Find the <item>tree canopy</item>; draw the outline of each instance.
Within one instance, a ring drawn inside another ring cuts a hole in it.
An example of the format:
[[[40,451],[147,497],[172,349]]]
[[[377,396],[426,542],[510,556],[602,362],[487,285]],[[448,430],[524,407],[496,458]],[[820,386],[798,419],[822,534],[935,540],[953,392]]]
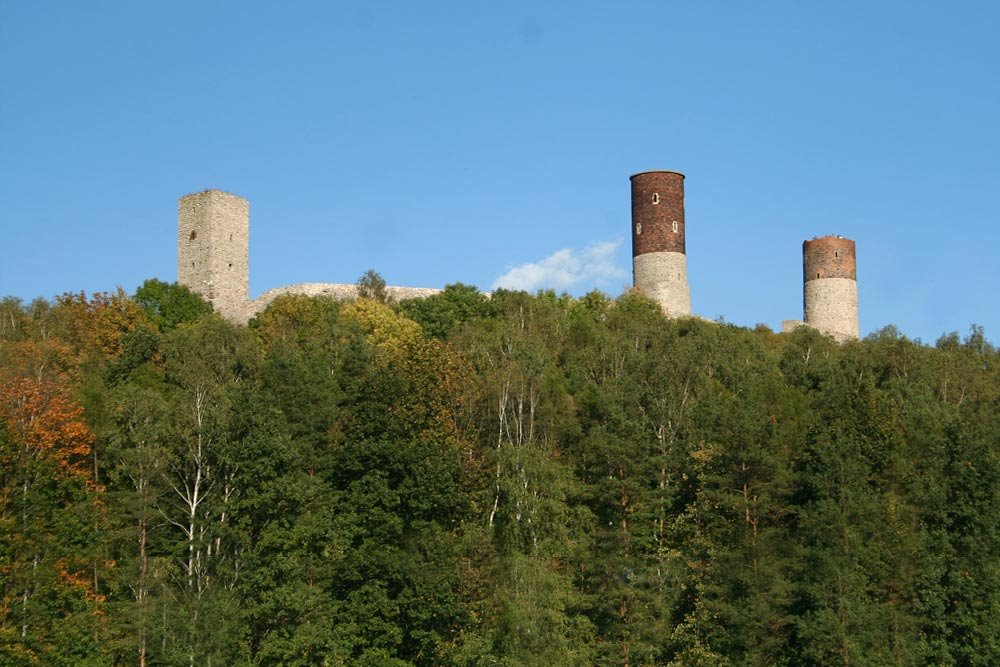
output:
[[[781,335],[692,319],[669,320],[643,296],[531,294],[501,290],[489,296],[456,284],[429,298],[390,303],[377,273],[359,280],[360,299],[346,302],[300,296],[280,296],[247,326],[230,325],[188,289],[150,279],[136,293],[74,294],[28,304],[7,297],[0,306],[0,663],[52,665],[337,665],[435,666],[538,665],[996,665],[1000,657],[1000,357],[979,328],[944,336],[932,346],[909,340],[892,327],[843,346],[807,328]]]

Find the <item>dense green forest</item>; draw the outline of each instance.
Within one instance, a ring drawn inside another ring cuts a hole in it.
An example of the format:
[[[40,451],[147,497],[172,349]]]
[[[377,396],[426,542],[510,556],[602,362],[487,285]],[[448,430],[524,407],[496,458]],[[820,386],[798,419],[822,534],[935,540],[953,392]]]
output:
[[[458,284],[427,300],[387,304],[377,288],[353,303],[295,296],[279,298],[245,327],[228,324],[185,288],[150,280],[134,294],[67,294],[51,302],[0,300],[0,665],[276,665],[439,666],[1000,665],[1000,357],[979,329],[943,337],[933,347],[908,340],[892,327],[842,347],[811,329],[782,335],[693,319],[668,320],[642,295],[571,297],[498,291],[491,298]]]

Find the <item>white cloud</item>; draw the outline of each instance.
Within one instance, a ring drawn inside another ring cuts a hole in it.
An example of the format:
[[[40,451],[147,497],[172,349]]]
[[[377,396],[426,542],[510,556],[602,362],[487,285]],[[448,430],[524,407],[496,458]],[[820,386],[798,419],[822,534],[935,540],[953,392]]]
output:
[[[586,284],[605,285],[614,280],[619,280],[625,277],[625,272],[615,264],[615,254],[621,244],[620,240],[593,243],[582,250],[562,249],[537,262],[530,262],[513,267],[493,282],[493,289],[500,288],[531,291],[542,289],[567,290],[582,283]]]

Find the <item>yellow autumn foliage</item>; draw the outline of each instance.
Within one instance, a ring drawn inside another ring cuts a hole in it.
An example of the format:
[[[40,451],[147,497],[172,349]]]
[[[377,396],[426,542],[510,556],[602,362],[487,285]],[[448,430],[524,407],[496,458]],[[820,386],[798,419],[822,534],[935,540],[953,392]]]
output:
[[[394,311],[387,305],[368,299],[358,299],[345,305],[340,312],[344,319],[355,322],[361,326],[369,343],[380,350],[390,352],[399,352],[416,342],[421,337],[421,326],[414,321]]]

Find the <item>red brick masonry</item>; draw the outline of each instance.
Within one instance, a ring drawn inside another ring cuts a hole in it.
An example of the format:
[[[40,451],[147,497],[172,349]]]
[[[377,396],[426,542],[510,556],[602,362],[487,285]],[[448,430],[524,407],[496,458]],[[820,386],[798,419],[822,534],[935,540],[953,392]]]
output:
[[[847,278],[856,281],[856,260],[855,241],[837,236],[825,236],[803,242],[803,255],[804,281],[828,278]]]
[[[684,175],[678,172],[664,171],[651,171],[631,175],[633,257],[652,252],[670,252],[685,253],[684,200]],[[677,231],[673,231],[673,224],[676,220]]]

